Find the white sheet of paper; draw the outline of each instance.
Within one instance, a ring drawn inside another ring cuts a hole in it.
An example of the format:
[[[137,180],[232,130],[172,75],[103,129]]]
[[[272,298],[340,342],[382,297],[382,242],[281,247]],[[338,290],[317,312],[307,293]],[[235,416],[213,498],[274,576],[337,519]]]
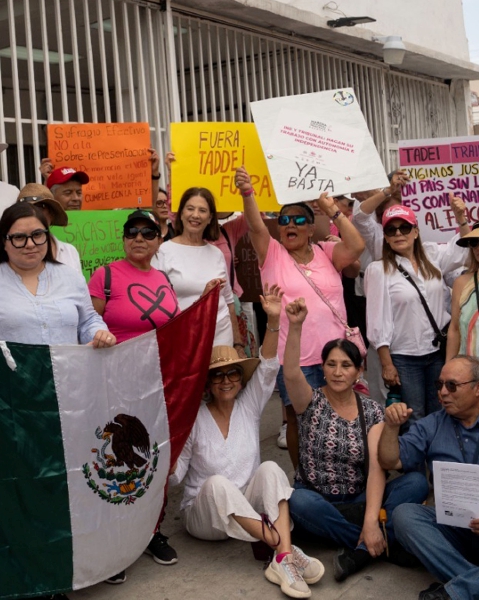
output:
[[[472,518],[479,518],[479,465],[437,461],[433,461],[434,485],[437,523],[460,527],[468,528]]]
[[[299,95],[273,98],[250,103],[251,109],[277,199],[280,204],[317,199],[323,191],[333,196],[385,187],[389,184],[384,168],[353,89],[345,88]],[[326,136],[326,144],[318,135]]]

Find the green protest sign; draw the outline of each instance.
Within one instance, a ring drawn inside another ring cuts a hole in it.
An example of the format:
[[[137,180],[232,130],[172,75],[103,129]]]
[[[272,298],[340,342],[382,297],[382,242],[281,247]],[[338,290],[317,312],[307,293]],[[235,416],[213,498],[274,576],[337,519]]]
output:
[[[65,227],[52,227],[51,231],[58,239],[71,244],[78,250],[81,259],[83,274],[88,282],[93,272],[99,267],[124,257],[123,240],[123,226],[132,210],[101,210],[83,211],[68,211],[68,220],[69,224]]]

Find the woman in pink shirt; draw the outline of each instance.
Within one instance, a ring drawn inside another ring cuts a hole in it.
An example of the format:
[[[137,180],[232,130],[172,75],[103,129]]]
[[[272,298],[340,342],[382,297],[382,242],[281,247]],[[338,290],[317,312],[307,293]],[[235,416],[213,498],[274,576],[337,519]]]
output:
[[[263,281],[275,281],[284,291],[283,301],[284,305],[302,296],[310,308],[301,343],[301,368],[313,389],[325,385],[322,367],[321,353],[324,345],[332,339],[344,337],[344,326],[334,315],[318,294],[315,288],[319,288],[322,293],[346,321],[346,317],[340,271],[358,259],[364,248],[364,243],[359,233],[346,217],[338,210],[332,198],[323,193],[317,202],[322,211],[336,224],[341,235],[341,241],[312,244],[314,228],[314,214],[312,209],[302,202],[283,206],[278,220],[280,243],[272,238],[262,219],[255,200],[250,178],[243,166],[236,171],[236,183],[244,201],[244,213],[248,223],[251,240],[256,251]],[[278,376],[278,385],[287,416],[287,444],[294,468],[298,463],[298,433],[296,415],[285,387],[281,367]],[[282,311],[279,338],[278,355],[282,365],[288,325],[286,314]]]

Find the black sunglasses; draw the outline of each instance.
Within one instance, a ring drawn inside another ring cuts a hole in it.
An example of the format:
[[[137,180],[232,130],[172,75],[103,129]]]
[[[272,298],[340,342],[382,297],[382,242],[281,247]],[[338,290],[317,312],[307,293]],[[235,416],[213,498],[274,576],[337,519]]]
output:
[[[281,226],[287,226],[292,220],[295,225],[300,226],[307,224],[307,217],[303,215],[280,215],[278,218],[278,224]]]
[[[210,374],[210,379],[211,383],[217,384],[222,383],[227,376],[230,382],[237,382],[241,380],[243,372],[240,367],[236,367],[226,371],[216,371]]]
[[[467,240],[468,244],[469,247],[474,248],[478,246],[479,242],[479,238],[472,238]]]
[[[408,223],[404,223],[398,226],[390,225],[384,228],[383,232],[387,237],[392,237],[396,235],[399,230],[402,235],[407,235],[413,230],[413,225]]]
[[[150,241],[155,239],[158,235],[157,230],[147,227],[140,228],[134,227],[124,228],[124,237],[128,239],[135,239],[140,232],[143,238]]]
[[[449,380],[443,381],[445,380],[437,380],[433,383],[438,391],[441,391],[443,386],[445,386],[448,392],[453,393],[457,392],[457,387],[465,385],[469,383],[472,383],[478,381],[476,380],[472,380],[465,382],[459,383]]]

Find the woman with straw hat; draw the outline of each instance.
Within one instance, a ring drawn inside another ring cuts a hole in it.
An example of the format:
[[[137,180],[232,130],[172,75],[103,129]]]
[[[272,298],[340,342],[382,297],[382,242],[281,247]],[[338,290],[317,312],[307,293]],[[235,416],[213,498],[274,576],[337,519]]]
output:
[[[471,232],[456,241],[457,245],[464,248],[469,248],[468,270],[454,281],[452,292],[452,301],[451,320],[447,340],[446,361],[459,354],[465,354],[479,357],[479,326],[478,322],[479,312],[479,287],[478,282],[479,260],[479,221],[473,225]]]
[[[282,292],[278,286],[265,284],[261,301],[268,318],[267,329],[259,359],[252,358],[242,359],[233,347],[219,346],[213,348],[207,385],[208,401],[201,406],[195,424],[170,478],[170,483],[177,484],[185,477],[185,490],[181,506],[187,531],[195,537],[206,540],[223,540],[230,537],[251,542],[262,541],[275,550],[275,555],[265,572],[268,580],[281,586],[282,593],[295,598],[308,598],[311,594],[308,584],[318,582],[324,572],[324,567],[317,559],[308,557],[298,548],[291,545],[288,500],[293,492],[285,473],[272,460],[260,464],[259,426],[262,412],[273,391],[279,366],[277,351]]]

